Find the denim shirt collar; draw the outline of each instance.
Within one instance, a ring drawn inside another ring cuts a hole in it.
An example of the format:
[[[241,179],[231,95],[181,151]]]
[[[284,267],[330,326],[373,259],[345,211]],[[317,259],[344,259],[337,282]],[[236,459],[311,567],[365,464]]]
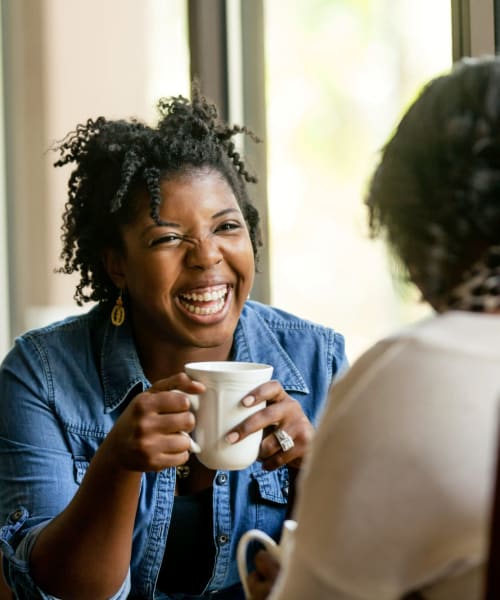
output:
[[[119,406],[136,386],[141,385],[143,391],[148,388],[150,384],[144,374],[137,352],[129,322],[126,320],[122,326],[115,326],[107,319],[104,329],[104,334],[100,359],[104,397],[105,413],[111,412]]]
[[[233,352],[232,359],[236,361],[267,363],[273,366],[273,379],[278,380],[287,392],[309,393],[309,389],[299,369],[280,343],[273,331],[248,302],[243,310],[234,335]],[[144,374],[137,352],[129,322],[127,320],[122,326],[116,327],[107,319],[104,329],[101,357],[101,369],[104,395],[105,413],[112,412],[127,398],[132,390],[141,384],[142,392],[149,387],[150,383]]]
[[[243,310],[234,336],[233,353],[233,360],[255,362],[271,364],[274,368],[272,378],[278,380],[287,392],[309,393],[309,389],[299,369],[266,322],[252,306],[252,302],[247,302]],[[282,327],[287,328],[285,324],[281,323]]]

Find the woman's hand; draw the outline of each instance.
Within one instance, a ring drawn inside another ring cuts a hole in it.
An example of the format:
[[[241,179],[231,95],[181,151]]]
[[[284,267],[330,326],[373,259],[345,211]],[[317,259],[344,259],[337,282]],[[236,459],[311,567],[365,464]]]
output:
[[[279,574],[280,566],[278,562],[270,553],[265,550],[259,550],[256,554],[254,559],[256,570],[252,572],[248,575],[247,582],[248,588],[250,592],[252,600],[264,600],[268,597],[275,582]]]
[[[190,409],[190,402],[187,394],[199,394],[205,390],[205,386],[199,382],[192,381],[184,372],[168,378],[155,382],[152,387],[134,397],[115,424],[103,444],[108,447],[108,454],[118,466],[127,470],[146,472],[151,471],[159,471],[165,468],[183,464],[189,459],[190,438],[180,432],[192,432],[196,420]]]
[[[297,468],[299,467],[312,439],[314,432],[314,428],[304,413],[299,402],[290,397],[284,390],[278,381],[274,380],[257,387],[241,401],[246,406],[251,406],[266,400],[267,406],[263,409],[258,411],[246,419],[226,435],[226,440],[231,443],[235,443],[252,433],[264,429],[264,435],[260,449],[259,458],[266,469],[273,470],[284,464]],[[288,434],[293,442],[293,447],[287,450],[283,450],[275,434],[278,429]]]

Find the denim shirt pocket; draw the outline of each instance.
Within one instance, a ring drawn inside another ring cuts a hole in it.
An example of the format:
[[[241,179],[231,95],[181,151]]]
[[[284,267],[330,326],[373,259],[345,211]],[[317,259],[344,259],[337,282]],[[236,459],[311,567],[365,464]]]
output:
[[[252,478],[255,482],[256,496],[256,527],[265,531],[275,538],[279,535],[283,521],[286,517],[288,508],[289,484],[289,476],[287,467],[283,466],[274,471],[257,470],[252,473]]]
[[[285,466],[273,471],[265,471],[263,470],[255,471],[252,476],[257,484],[259,495],[262,500],[278,504],[286,505],[288,503],[289,487],[289,479],[288,470]]]

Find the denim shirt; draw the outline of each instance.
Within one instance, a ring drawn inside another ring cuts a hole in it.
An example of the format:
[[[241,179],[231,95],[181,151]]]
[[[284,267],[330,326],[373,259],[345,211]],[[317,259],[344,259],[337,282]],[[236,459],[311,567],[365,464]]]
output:
[[[0,547],[4,555],[4,570],[10,585],[22,599],[51,598],[35,585],[30,575],[28,559],[36,537],[43,527],[67,506],[75,494],[96,451],[130,400],[151,385],[143,373],[129,326],[114,327],[103,309],[99,305],[87,313],[25,334],[17,339],[14,347],[3,361],[0,373]],[[309,419],[316,424],[323,409],[331,381],[347,367],[343,336],[330,329],[298,318],[283,311],[248,300],[243,310],[234,337],[233,360],[269,363],[274,367],[273,378],[279,381],[288,394],[299,401]],[[289,492],[289,470],[284,466],[270,472],[263,470],[259,461],[242,471],[217,471],[213,483],[213,536],[216,552],[213,574],[201,598],[243,598],[236,563],[237,541],[247,529],[260,528],[277,540],[286,515]],[[176,474],[175,467],[143,474],[133,537],[133,548],[129,574],[115,598],[168,598],[154,588],[162,560],[173,506]]]

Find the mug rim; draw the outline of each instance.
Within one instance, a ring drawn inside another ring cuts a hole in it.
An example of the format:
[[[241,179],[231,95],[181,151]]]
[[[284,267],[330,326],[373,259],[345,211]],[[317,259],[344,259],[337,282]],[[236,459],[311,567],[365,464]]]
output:
[[[195,361],[193,362],[189,362],[184,365],[185,370],[190,369],[210,373],[208,372],[225,373],[236,373],[255,372],[266,371],[273,368],[271,364],[253,362],[239,361]]]

